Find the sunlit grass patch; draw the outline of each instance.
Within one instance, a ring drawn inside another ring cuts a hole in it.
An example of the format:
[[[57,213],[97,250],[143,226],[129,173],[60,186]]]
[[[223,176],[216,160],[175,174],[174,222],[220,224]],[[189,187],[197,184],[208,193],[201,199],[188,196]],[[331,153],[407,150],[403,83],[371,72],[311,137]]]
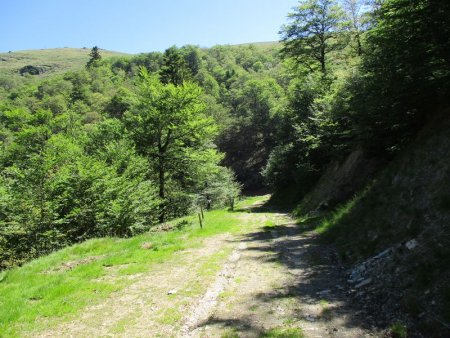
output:
[[[176,323],[183,317],[183,313],[179,310],[174,308],[168,308],[163,310],[161,316],[157,319],[161,324],[165,324],[172,325]]]
[[[236,294],[232,291],[222,291],[219,295],[219,299],[222,301],[232,297]]]
[[[234,209],[239,212],[240,211],[251,211],[250,207],[255,204],[257,203],[261,203],[262,204],[268,202],[270,198],[270,195],[266,195],[262,196],[258,196],[246,197],[246,198],[239,201],[236,205]]]
[[[390,332],[393,338],[406,338],[407,336],[407,328],[404,324],[400,322],[395,322],[397,323],[392,324],[390,328]]]
[[[268,338],[302,338],[305,336],[304,335],[301,329],[297,328],[274,328],[264,332],[261,336],[261,337]]]

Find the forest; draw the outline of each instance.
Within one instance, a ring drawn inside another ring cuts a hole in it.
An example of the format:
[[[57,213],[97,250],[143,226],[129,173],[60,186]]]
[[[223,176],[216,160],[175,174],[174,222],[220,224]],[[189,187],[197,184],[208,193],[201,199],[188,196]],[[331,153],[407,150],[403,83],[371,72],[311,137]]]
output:
[[[102,50],[94,46],[84,69],[41,77],[30,74],[0,77],[0,268],[7,268],[73,243],[100,236],[131,236],[145,231],[157,224],[191,212],[200,206],[207,209],[231,205],[240,194],[268,190],[275,192],[274,198],[295,204],[314,184],[330,161],[343,158],[359,146],[376,157],[388,160],[404,148],[428,118],[448,104],[450,65],[449,2],[442,0],[409,1],[405,0],[375,1],[369,4],[354,0],[348,0],[338,4],[331,0],[303,0],[288,17],[286,24],[280,30],[280,43],[219,46],[206,49],[195,46],[170,47],[164,53],[154,52],[128,57],[102,58]]]

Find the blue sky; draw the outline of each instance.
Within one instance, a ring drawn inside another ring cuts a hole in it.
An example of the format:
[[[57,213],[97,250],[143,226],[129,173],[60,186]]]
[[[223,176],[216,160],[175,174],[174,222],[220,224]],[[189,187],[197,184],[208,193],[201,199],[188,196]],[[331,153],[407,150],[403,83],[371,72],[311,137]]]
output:
[[[207,47],[217,44],[234,44],[250,42],[270,41],[279,40],[278,32],[282,24],[286,23],[286,15],[299,2],[295,0],[149,0],[0,0],[0,52],[47,48],[74,47],[91,47],[96,45],[104,49],[133,53],[156,51],[162,51],[173,45],[192,44]]]

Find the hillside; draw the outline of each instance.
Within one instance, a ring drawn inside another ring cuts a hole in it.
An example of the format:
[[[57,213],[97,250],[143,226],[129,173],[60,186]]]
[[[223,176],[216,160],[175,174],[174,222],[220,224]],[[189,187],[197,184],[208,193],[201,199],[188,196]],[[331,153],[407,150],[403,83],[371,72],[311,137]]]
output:
[[[13,51],[0,53],[0,75],[14,76],[19,75],[22,68],[30,65],[38,68],[40,75],[49,76],[60,73],[77,70],[85,66],[89,58],[90,48],[72,48],[67,47],[60,48],[33,50]],[[239,44],[230,46],[242,47],[255,46],[256,48],[269,49],[279,48],[280,43],[276,41],[270,41],[268,42],[259,42]],[[99,49],[102,57],[107,58],[121,57],[130,58],[134,55],[126,53]]]
[[[281,43],[278,41],[263,41],[259,42],[255,42],[238,44],[234,45],[235,46],[252,46],[270,49],[275,48],[279,48],[281,47]]]
[[[450,320],[450,301],[448,284],[450,280],[449,262],[450,218],[449,192],[450,180],[450,122],[448,110],[443,110],[425,126],[408,148],[387,164],[377,164],[373,170],[374,159],[369,160],[356,151],[350,154],[348,158],[326,170],[316,186],[307,194],[298,207],[300,225],[307,228],[313,226],[326,242],[332,243],[338,248],[341,259],[347,266],[349,284],[359,292],[353,294],[355,302],[363,305],[368,316],[376,316],[380,322],[387,323],[402,319],[410,329],[415,328],[434,337],[444,336],[449,333],[447,324]]]
[[[53,49],[29,50],[0,53],[0,75],[20,75],[20,69],[29,65],[40,68],[45,76],[79,69],[86,65],[86,64],[89,59],[90,48],[57,48]],[[129,54],[105,50],[101,50],[101,54],[106,58],[113,57],[125,57],[130,56]]]

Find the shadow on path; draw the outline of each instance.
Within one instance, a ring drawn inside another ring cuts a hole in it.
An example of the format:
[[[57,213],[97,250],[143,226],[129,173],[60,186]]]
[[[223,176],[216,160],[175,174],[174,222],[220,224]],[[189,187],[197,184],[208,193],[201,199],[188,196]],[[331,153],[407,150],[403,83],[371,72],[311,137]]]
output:
[[[271,213],[284,221],[275,226],[267,226],[258,231],[247,234],[234,242],[246,243],[246,250],[260,252],[258,260],[263,262],[281,264],[289,276],[286,283],[280,288],[275,288],[269,292],[254,294],[255,302],[267,307],[275,301],[295,297],[301,304],[293,320],[301,322],[315,330],[314,326],[321,326],[329,337],[360,337],[381,336],[380,331],[386,329],[385,324],[378,321],[367,313],[365,308],[353,301],[352,293],[364,291],[348,289],[345,270],[339,261],[338,256],[333,248],[320,242],[317,234],[302,230],[284,214],[278,214],[273,207],[265,204],[250,208],[241,211],[253,213]],[[213,315],[201,326],[218,326],[237,330],[247,336],[263,336],[263,330],[250,317],[232,318],[218,318]],[[313,313],[313,308],[322,308],[319,313]],[[308,335],[319,337],[320,333]]]

